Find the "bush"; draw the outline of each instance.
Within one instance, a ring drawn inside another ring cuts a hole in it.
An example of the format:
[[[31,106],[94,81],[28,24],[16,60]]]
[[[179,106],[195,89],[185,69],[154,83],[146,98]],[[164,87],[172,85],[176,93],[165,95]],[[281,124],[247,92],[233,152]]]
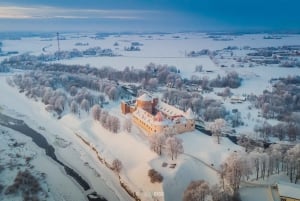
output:
[[[20,190],[23,193],[25,198],[27,197],[31,197],[30,200],[35,200],[32,198],[36,197],[35,195],[40,191],[42,190],[38,180],[27,170],[23,171],[19,171],[14,180],[14,183],[6,188],[5,192],[5,195],[18,193],[17,192]]]
[[[159,182],[157,183],[161,183],[163,181],[163,177],[160,173],[153,169],[150,169],[148,172],[148,176],[149,176],[152,183]]]

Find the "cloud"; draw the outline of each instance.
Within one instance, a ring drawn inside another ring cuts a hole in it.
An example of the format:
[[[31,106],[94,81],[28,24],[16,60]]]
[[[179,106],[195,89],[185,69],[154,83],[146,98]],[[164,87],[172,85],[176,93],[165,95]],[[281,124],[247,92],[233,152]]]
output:
[[[37,7],[30,7],[8,6],[0,6],[0,19],[51,19],[51,18],[55,19],[59,18],[66,19],[106,19],[129,20],[143,20],[147,15],[156,14],[160,11],[144,10],[117,10],[109,9],[111,10],[91,9],[72,9],[56,7],[47,7],[43,6]]]

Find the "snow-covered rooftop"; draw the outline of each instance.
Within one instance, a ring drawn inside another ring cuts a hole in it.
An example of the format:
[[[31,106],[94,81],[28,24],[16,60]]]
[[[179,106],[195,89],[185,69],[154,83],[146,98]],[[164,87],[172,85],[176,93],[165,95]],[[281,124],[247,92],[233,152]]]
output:
[[[167,104],[161,101],[159,101],[156,107],[156,109],[160,111],[168,116],[174,117],[175,116],[183,116],[187,119],[194,119],[194,115],[191,109],[190,108],[185,112],[181,111],[183,110],[178,109],[175,107]]]
[[[183,116],[184,115],[182,111],[176,108],[161,101],[159,101],[156,107],[157,109],[158,110],[165,114],[169,116],[181,116],[181,115]]]
[[[300,185],[295,184],[291,183],[281,182],[279,184],[278,182],[278,187],[279,195],[281,196],[293,198],[298,199],[300,199]]]
[[[132,114],[134,115],[141,120],[148,124],[153,125],[167,125],[171,123],[169,120],[165,119],[164,119],[161,121],[155,121],[155,119],[151,114],[144,110],[140,108],[136,108],[138,109]]]
[[[185,117],[188,119],[194,119],[195,117],[192,110],[191,109],[190,107],[185,113]]]
[[[144,101],[152,101],[152,98],[148,95],[144,93],[144,94],[137,98],[137,100]]]

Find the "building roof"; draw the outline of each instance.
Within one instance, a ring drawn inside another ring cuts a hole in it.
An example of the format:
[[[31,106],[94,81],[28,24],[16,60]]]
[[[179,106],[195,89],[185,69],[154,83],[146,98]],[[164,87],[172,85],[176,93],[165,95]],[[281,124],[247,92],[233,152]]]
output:
[[[156,107],[156,109],[160,111],[168,116],[173,117],[179,117],[183,116],[187,119],[194,119],[195,117],[191,109],[190,108],[185,112],[181,111],[183,110],[178,109],[175,107],[167,104],[161,101],[159,101]]]
[[[161,121],[155,121],[155,120],[154,116],[149,113],[146,111],[140,108],[136,108],[138,109],[134,112],[133,111],[133,115],[137,117],[142,121],[150,125],[166,125],[170,124],[170,121],[166,119],[162,119]]]
[[[159,122],[163,121],[164,118],[161,113],[162,112],[158,112],[155,116],[155,121],[159,121]]]
[[[138,97],[137,100],[144,101],[152,101],[152,98],[148,95],[144,93],[144,94]]]
[[[288,183],[284,182],[280,182],[279,184],[278,182],[278,191],[280,196],[287,197],[291,198],[298,199],[300,200],[300,185],[298,184]]]
[[[190,107],[185,113],[185,117],[188,119],[194,119],[195,117],[192,110],[191,109]]]
[[[184,113],[180,110],[176,108],[161,101],[159,101],[156,107],[156,109],[169,116],[182,116],[183,114]]]

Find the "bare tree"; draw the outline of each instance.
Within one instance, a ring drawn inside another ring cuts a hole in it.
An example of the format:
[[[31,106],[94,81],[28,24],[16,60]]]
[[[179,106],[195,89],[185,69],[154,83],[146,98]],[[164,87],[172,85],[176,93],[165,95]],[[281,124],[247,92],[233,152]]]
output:
[[[158,154],[161,155],[162,153],[162,149],[166,142],[166,138],[164,134],[157,134],[152,136],[151,136],[150,140],[150,144],[151,150],[152,150]]]
[[[83,99],[81,102],[80,106],[82,110],[87,111],[85,112],[89,112],[90,105],[88,100],[87,99]]]
[[[118,159],[114,159],[112,163],[112,168],[115,172],[119,174],[123,167],[122,162]]]
[[[202,72],[203,70],[203,66],[202,65],[198,65],[196,66],[195,67],[195,72]]]
[[[222,166],[224,168],[223,173],[224,171],[224,177],[229,185],[232,189],[234,193],[238,192],[242,177],[246,171],[245,170],[245,165],[249,164],[245,162],[246,158],[246,157],[239,153],[236,153],[234,152],[226,159]]]
[[[117,133],[120,129],[120,121],[118,117],[112,116],[111,117],[111,126],[110,130],[114,133]]]
[[[119,92],[118,88],[113,86],[114,87],[110,87],[110,88],[107,93],[107,94],[109,98],[109,99],[114,100],[112,101],[118,100],[119,96]]]
[[[211,198],[212,196],[212,201],[233,201],[231,193],[229,188],[224,189],[223,190],[221,186],[216,184],[216,185],[211,186],[210,190]]]
[[[78,91],[76,86],[71,86],[69,90],[71,96],[75,96],[76,95]]]
[[[127,115],[123,125],[123,129],[127,131],[129,133],[131,133],[132,127],[132,123],[131,119],[129,115]]]
[[[101,112],[100,118],[100,122],[103,127],[105,127],[108,117],[108,115],[109,115],[107,111],[103,110]]]
[[[158,79],[156,78],[150,78],[148,82],[148,88],[151,90],[155,90],[157,88],[158,84]]]
[[[93,119],[99,121],[100,119],[101,112],[101,108],[100,105],[96,104],[92,107],[92,113]]]
[[[220,144],[220,137],[222,136],[222,132],[226,126],[226,121],[223,119],[216,119],[215,121],[209,124],[209,128],[214,136],[216,136],[217,140],[217,143]]]
[[[64,110],[66,100],[65,96],[61,95],[57,97],[54,104],[55,109],[61,112],[65,111]]]
[[[258,148],[256,149],[250,153],[250,157],[252,161],[252,165],[254,166],[256,173],[256,179],[257,181],[259,177],[260,165],[260,159],[262,151],[262,149],[260,148]]]
[[[280,144],[271,144],[269,148],[269,152],[273,161],[274,161],[274,168],[277,174],[279,174],[280,170],[280,164],[283,164],[283,162],[286,150],[284,150],[283,146]]]
[[[207,196],[208,196],[210,192],[209,190],[209,186],[208,182],[207,182],[203,180],[199,180],[197,181],[192,181],[189,185],[184,192],[183,199],[183,201],[205,201]]]
[[[155,183],[156,182],[161,183],[163,180],[163,176],[158,172],[154,169],[150,169],[148,172],[148,176],[150,177],[151,183]]]
[[[288,166],[287,173],[288,173],[290,178],[290,182],[292,182],[297,183],[297,182],[300,177],[300,145],[298,142],[298,144],[291,148],[287,151],[286,160],[288,162]]]
[[[166,149],[169,155],[170,155],[173,161],[174,157],[176,159],[178,155],[183,153],[184,151],[182,143],[182,140],[178,138],[174,137],[168,137],[166,140]]]
[[[73,100],[71,103],[70,108],[71,112],[75,114],[78,113],[78,108],[79,110],[78,105],[76,102],[76,101]]]

